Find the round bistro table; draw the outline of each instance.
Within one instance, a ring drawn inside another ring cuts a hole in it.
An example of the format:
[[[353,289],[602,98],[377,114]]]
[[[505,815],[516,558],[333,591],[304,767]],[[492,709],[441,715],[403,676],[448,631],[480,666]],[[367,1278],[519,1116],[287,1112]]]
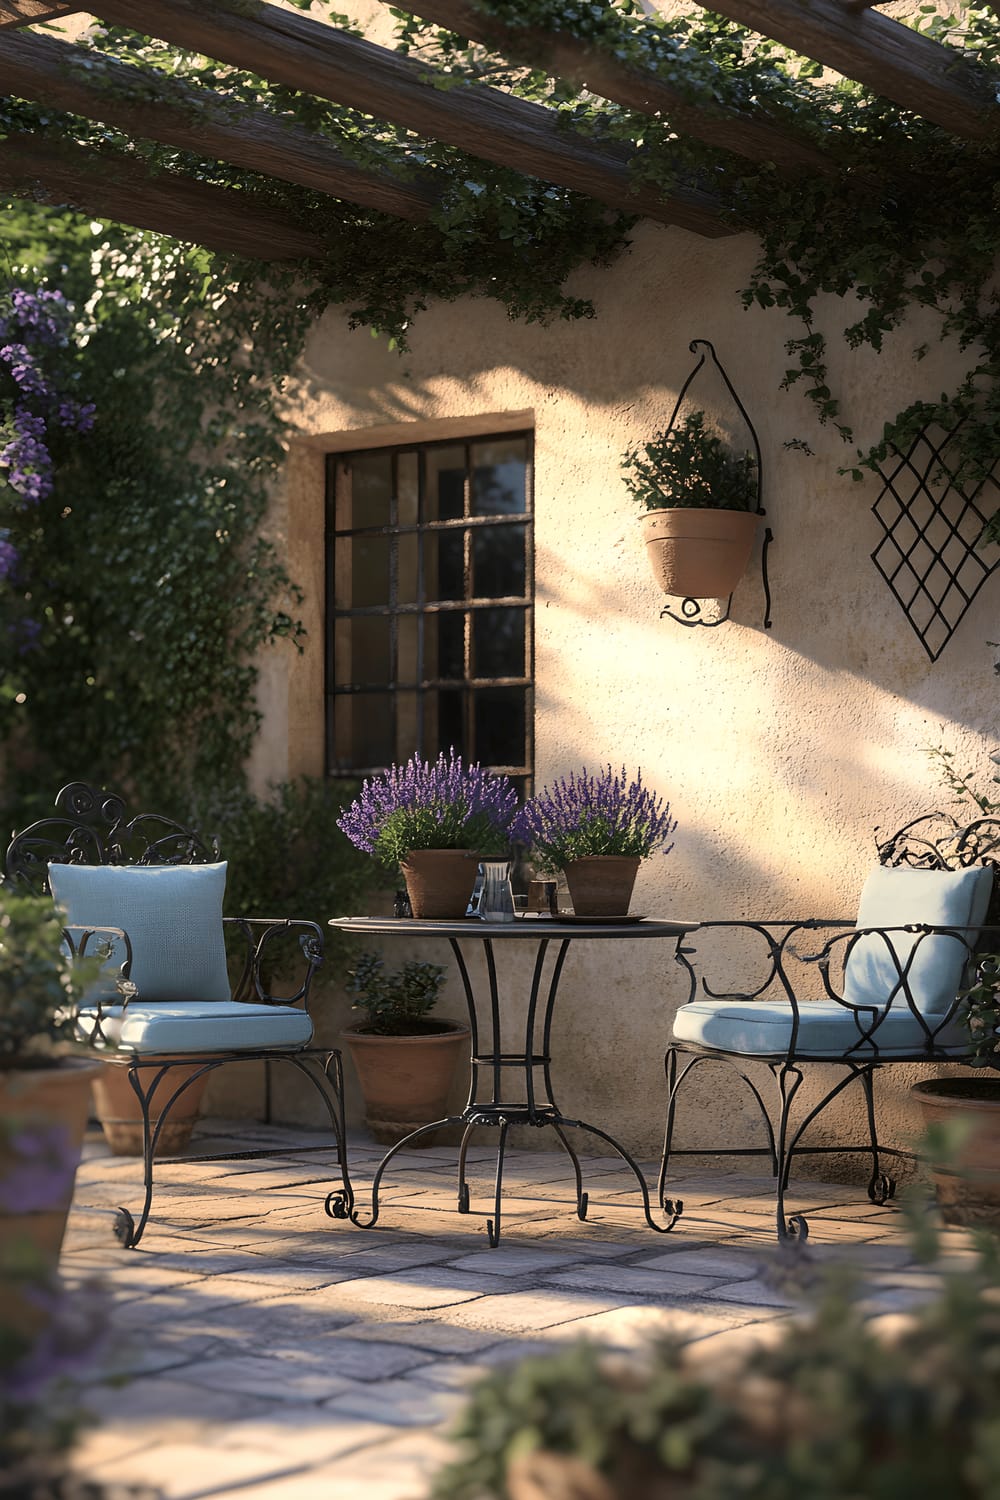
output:
[[[500,923],[471,918],[452,921],[361,917],[333,918],[328,925],[355,937],[443,938],[450,944],[463,985],[471,1030],[471,1076],[467,1103],[461,1113],[418,1127],[391,1148],[382,1159],[372,1180],[371,1216],[363,1220],[352,1195],[338,1189],[326,1199],[327,1213],[368,1229],[379,1218],[379,1192],[383,1174],[397,1153],[420,1137],[446,1125],[464,1126],[458,1154],[457,1211],[470,1212],[470,1196],[466,1176],[467,1151],[472,1133],[478,1126],[498,1129],[493,1217],[487,1220],[488,1243],[495,1248],[500,1239],[502,1185],[507,1134],[512,1124],[552,1128],[574,1169],[577,1213],[584,1220],[589,1206],[580,1161],[566,1130],[585,1131],[606,1143],[630,1167],[640,1191],[645,1222],[658,1233],[670,1231],[683,1209],[681,1202],[663,1200],[664,1224],[653,1219],[647,1183],[636,1161],[614,1137],[597,1125],[564,1116],[555,1099],[551,1078],[553,1017],[560,979],[573,941],[629,943],[682,936],[699,924],[651,918],[613,922],[540,916]],[[502,1006],[495,947],[511,943],[536,945],[521,1050],[505,1051],[501,1048]],[[477,991],[471,982],[465,949],[478,946],[483,952],[488,986]],[[491,1044],[485,1049],[480,1038],[488,1019]]]

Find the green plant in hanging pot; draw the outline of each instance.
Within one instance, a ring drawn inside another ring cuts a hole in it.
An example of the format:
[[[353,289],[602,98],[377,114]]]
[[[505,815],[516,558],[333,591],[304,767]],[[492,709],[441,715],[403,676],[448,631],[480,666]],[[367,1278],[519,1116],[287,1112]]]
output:
[[[353,1000],[353,1009],[364,1012],[364,1019],[343,1031],[341,1039],[348,1048],[364,1097],[366,1121],[377,1141],[390,1145],[446,1115],[451,1084],[463,1055],[467,1055],[470,1028],[464,1023],[430,1017],[445,979],[445,967],[428,962],[409,959],[395,973],[386,974],[383,959],[375,952],[365,952],[348,973],[347,991]],[[434,1137],[429,1131],[416,1144],[430,1144]]]
[[[643,508],[642,532],[654,576],[666,594],[688,598],[721,598],[731,594],[748,564],[759,522],[759,465],[752,453],[734,448],[709,423],[703,410],[694,410],[680,423],[674,423],[626,451],[622,463],[625,486]]]

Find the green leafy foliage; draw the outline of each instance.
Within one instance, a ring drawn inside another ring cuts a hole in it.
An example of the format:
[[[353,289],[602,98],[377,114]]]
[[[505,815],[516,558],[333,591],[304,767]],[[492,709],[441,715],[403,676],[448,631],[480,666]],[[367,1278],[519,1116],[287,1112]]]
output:
[[[618,1360],[585,1344],[492,1373],[476,1385],[456,1431],[461,1456],[439,1475],[434,1500],[508,1500],[511,1495],[572,1495],[582,1500],[633,1500],[636,1496],[683,1495],[689,1500],[904,1500],[929,1493],[947,1500],[987,1500],[1000,1490],[1000,1454],[996,1415],[1000,1392],[1000,1274],[996,1241],[983,1242],[976,1261],[943,1274],[941,1291],[890,1335],[872,1325],[858,1288],[842,1273],[825,1275],[816,1307],[788,1322],[779,1340],[716,1366],[667,1340]],[[914,1248],[931,1262],[941,1251],[925,1213],[914,1213]]]
[[[74,1040],[76,1008],[87,986],[97,976],[101,961],[99,956],[74,961],[64,940],[62,918],[49,897],[17,896],[0,890],[0,1070],[51,1065],[57,1045]]]
[[[691,413],[672,429],[665,429],[654,434],[652,438],[627,450],[622,461],[626,488],[645,509],[698,507],[754,511],[758,504],[757,460],[748,452],[737,453],[708,423],[704,412],[699,410]]]
[[[348,974],[347,993],[353,997],[353,1008],[365,1012],[365,1032],[382,1036],[401,1036],[419,1034],[431,1029],[427,1022],[427,1016],[436,1003],[446,972],[445,967],[425,961],[408,960],[395,973],[386,974],[382,957],[372,951],[360,956]]]

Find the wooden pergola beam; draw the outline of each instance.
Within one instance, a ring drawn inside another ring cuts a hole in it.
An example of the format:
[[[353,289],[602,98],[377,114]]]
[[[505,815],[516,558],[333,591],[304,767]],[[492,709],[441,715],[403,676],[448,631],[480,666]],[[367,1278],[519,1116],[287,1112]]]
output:
[[[7,27],[20,27],[40,23],[80,11],[85,8],[75,4],[50,4],[43,0],[0,0],[0,29]]]
[[[252,195],[173,174],[148,172],[137,159],[120,152],[95,151],[67,142],[56,143],[25,133],[13,133],[0,140],[0,190],[201,244],[213,250],[271,261],[291,261],[323,257],[324,243],[320,236],[290,224],[286,215],[263,204]]]
[[[422,64],[299,14],[267,4],[205,7],[199,0],[95,0],[94,7],[102,19],[129,27],[304,92],[345,105],[508,168],[581,192],[619,211],[647,216],[713,238],[735,232],[721,219],[722,205],[709,194],[686,186],[666,193],[631,179],[628,152],[596,142],[566,128],[555,111],[479,85],[435,86],[446,78]]]
[[[159,97],[149,88],[150,73],[44,35],[7,36],[0,51],[0,93],[38,101],[114,126],[135,137],[162,142],[407,219],[426,220],[437,198],[429,183],[412,183],[360,168],[323,137],[248,105],[234,106],[216,93],[165,77],[161,80],[168,97]]]
[[[478,7],[473,0],[407,0],[406,8],[414,14],[556,77],[585,87],[593,93],[642,114],[664,116],[675,131],[756,161],[768,161],[784,169],[835,170],[830,158],[809,142],[795,137],[763,117],[721,106],[700,107],[652,72],[621,62],[611,54],[566,33],[512,25]]]
[[[775,39],[963,138],[980,141],[991,139],[1000,124],[1000,111],[988,75],[954,49],[921,34],[867,6],[860,9],[841,0],[710,0],[710,9]]]

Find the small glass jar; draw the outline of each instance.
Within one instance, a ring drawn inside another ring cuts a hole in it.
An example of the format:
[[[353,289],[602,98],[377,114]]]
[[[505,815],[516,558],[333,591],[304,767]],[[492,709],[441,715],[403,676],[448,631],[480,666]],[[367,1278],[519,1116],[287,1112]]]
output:
[[[514,905],[510,877],[511,861],[504,859],[481,861],[482,885],[477,914],[482,920],[496,922],[513,922],[515,918]]]

